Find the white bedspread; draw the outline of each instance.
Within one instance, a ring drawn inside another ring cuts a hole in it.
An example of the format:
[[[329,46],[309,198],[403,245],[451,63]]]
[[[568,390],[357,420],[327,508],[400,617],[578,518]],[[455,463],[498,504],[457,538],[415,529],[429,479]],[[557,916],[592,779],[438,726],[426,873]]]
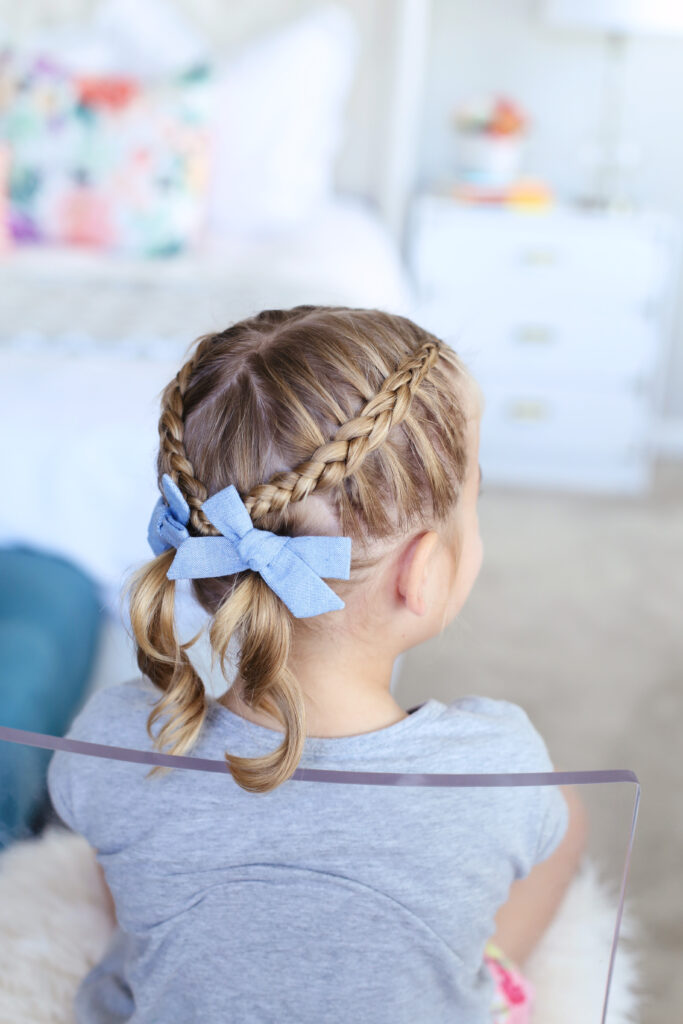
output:
[[[154,355],[180,354],[194,337],[264,309],[308,303],[373,306],[409,313],[414,300],[411,284],[392,239],[372,209],[353,197],[338,197],[296,230],[208,239],[200,252],[166,260],[118,259],[74,248],[22,247],[0,264],[0,340],[16,350],[31,351],[49,346],[52,350],[92,353],[95,345],[111,347],[117,354],[131,349]]]
[[[100,582],[105,603],[115,610],[124,573],[152,556],[146,541],[147,522],[158,495],[155,466],[160,391],[178,370],[185,349],[198,334],[218,329],[262,308],[320,303],[381,308],[411,316],[414,297],[394,244],[372,212],[356,199],[338,199],[297,233],[212,243],[202,255],[160,263],[121,262],[73,251],[17,251],[0,269],[0,429],[5,440],[3,463],[5,484],[0,511],[0,544],[27,543],[71,558]]]

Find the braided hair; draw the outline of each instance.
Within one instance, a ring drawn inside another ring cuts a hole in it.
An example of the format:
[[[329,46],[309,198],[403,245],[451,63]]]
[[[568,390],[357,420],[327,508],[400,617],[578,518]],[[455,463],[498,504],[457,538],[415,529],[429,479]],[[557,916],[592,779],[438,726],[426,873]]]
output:
[[[157,465],[158,483],[167,472],[183,493],[190,508],[189,535],[213,536],[219,533],[200,508],[210,495],[234,483],[255,526],[288,536],[322,534],[352,537],[351,579],[334,581],[333,589],[342,597],[364,582],[378,561],[378,546],[395,544],[411,530],[445,525],[457,506],[466,471],[468,371],[453,349],[405,317],[374,309],[304,305],[287,310],[266,310],[220,332],[199,337],[185,364],[162,392]],[[294,629],[325,629],[330,620],[316,617],[297,620],[256,571],[245,569],[230,576],[191,580],[194,596],[211,617],[209,640],[223,672],[230,639],[238,639],[241,698],[250,706],[274,715],[286,730],[282,744],[264,756],[249,759],[225,752],[231,775],[242,788],[252,792],[269,792],[290,777],[299,763],[306,737],[305,708],[301,688],[287,664]],[[158,750],[170,742],[168,753],[182,754],[194,748],[209,708],[205,688],[186,651],[201,634],[180,645],[174,625],[175,582],[165,576],[176,552],[170,548],[133,573],[127,587],[139,668],[163,694],[148,717],[147,730]],[[151,726],[167,710],[171,715],[155,737]],[[150,775],[171,771],[158,765]]]

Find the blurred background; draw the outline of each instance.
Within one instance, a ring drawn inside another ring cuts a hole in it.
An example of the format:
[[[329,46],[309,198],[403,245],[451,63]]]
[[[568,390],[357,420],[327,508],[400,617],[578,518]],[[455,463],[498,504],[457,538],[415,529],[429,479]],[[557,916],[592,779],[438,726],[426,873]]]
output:
[[[124,575],[150,557],[146,529],[157,495],[155,464],[160,391],[178,370],[193,339],[265,308],[317,303],[373,307],[406,314],[456,347],[482,386],[486,401],[481,433],[483,570],[465,610],[441,636],[398,659],[392,687],[402,706],[476,693],[520,702],[543,735],[558,770],[630,767],[641,779],[643,794],[627,890],[641,925],[640,947],[646,952],[647,1022],[669,1022],[683,1003],[683,928],[681,759],[676,753],[683,698],[683,498],[682,145],[676,132],[683,75],[683,3],[660,0],[338,0],[334,2],[191,0],[0,0],[0,427],[5,440],[0,511],[0,720],[3,725],[61,734],[92,691],[138,674],[119,598]],[[51,752],[0,743],[0,845],[35,833],[48,817],[44,773]],[[594,800],[582,786],[592,817],[591,847],[617,885],[624,861],[633,797]]]

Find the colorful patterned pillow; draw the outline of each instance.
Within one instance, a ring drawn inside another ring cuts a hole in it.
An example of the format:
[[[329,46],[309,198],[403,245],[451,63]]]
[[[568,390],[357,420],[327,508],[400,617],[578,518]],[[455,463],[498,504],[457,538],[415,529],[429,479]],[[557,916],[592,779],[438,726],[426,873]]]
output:
[[[27,58],[9,52],[0,56],[0,136],[10,148],[9,209],[11,234],[18,242],[41,241],[97,246],[151,256],[171,255],[197,242],[205,218],[209,171],[209,121],[214,84],[206,67],[197,69],[171,81],[152,86],[122,77],[75,75],[46,57]]]

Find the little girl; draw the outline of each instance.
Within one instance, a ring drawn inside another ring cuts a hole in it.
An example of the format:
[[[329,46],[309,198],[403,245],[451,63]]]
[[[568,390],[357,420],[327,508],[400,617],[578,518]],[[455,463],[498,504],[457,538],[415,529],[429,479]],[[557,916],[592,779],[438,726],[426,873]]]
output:
[[[93,845],[114,901],[117,924],[105,956],[80,983],[74,1007],[78,1024],[262,1024],[412,1024],[529,1022],[534,989],[500,948],[504,931],[491,938],[512,884],[555,851],[568,829],[569,811],[560,787],[470,788],[340,785],[291,778],[298,766],[363,772],[485,773],[554,771],[544,742],[521,707],[505,700],[463,695],[448,705],[432,697],[406,713],[390,694],[391,671],[399,654],[442,632],[461,610],[480,569],[483,553],[477,518],[480,392],[454,350],[406,318],[373,309],[303,306],[268,310],[200,340],[162,395],[157,468],[161,495],[152,513],[148,537],[155,556],[129,578],[130,614],[141,678],[95,691],[71,726],[68,738],[227,761],[228,773],[172,769],[56,751],[47,778],[59,817]],[[176,580],[186,580],[210,620],[209,641],[224,673],[231,637],[238,641],[237,673],[223,698],[211,698],[187,652],[198,637],[181,644],[174,615]]]

